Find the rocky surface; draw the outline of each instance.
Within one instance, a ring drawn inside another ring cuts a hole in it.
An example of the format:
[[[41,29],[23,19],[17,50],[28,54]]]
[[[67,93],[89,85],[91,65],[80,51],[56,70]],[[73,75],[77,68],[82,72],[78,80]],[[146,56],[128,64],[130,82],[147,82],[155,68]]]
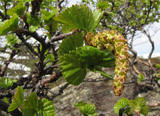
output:
[[[154,105],[159,102],[160,104],[160,92],[156,89],[155,91],[151,89],[150,91],[149,89],[146,91],[145,91],[140,90],[138,94],[137,92],[135,97],[135,85],[133,84],[127,84],[123,93],[120,97],[115,96],[113,93],[112,88],[113,90],[112,84],[112,80],[109,80],[103,77],[99,74],[97,73],[89,72],[84,82],[77,86],[74,86],[70,85],[64,90],[62,94],[54,98],[53,100],[56,110],[56,116],[82,116],[78,110],[74,107],[74,104],[81,101],[86,101],[84,102],[95,104],[97,112],[98,112],[98,116],[118,116],[114,113],[113,108],[113,107],[117,100],[121,98],[122,97],[126,97],[129,99],[135,98],[137,96],[141,97],[145,97],[147,101],[147,104],[154,104]],[[150,112],[149,112],[148,116],[159,116],[160,114],[160,106],[155,106],[157,107],[152,107]],[[106,72],[113,75],[113,69],[107,69]],[[51,91],[56,91],[54,87]],[[131,74],[127,75],[130,76],[130,75]]]

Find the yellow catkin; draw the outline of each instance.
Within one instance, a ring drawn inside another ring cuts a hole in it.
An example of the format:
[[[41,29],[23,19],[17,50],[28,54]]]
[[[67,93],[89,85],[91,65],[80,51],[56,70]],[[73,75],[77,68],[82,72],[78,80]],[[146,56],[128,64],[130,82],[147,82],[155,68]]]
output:
[[[126,80],[128,68],[129,67],[128,62],[129,57],[127,41],[126,40],[123,36],[123,35],[114,30],[106,30],[104,31],[103,31],[94,35],[93,34],[89,32],[86,36],[86,40],[88,44],[89,45],[97,47],[99,49],[104,49],[106,48],[114,52],[115,58],[116,59],[115,62],[116,65],[115,70],[115,74],[113,83],[114,87],[114,93],[116,96],[120,96],[123,90],[123,85]]]

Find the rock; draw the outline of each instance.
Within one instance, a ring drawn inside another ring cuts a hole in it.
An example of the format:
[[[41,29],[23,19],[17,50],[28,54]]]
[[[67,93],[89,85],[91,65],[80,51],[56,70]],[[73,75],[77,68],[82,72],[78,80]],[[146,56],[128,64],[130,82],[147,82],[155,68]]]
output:
[[[108,78],[103,77],[98,73],[89,72],[84,82],[77,86],[74,86],[70,85],[64,90],[62,94],[54,98],[53,100],[56,110],[56,116],[82,116],[79,111],[79,110],[74,107],[74,104],[83,101],[87,103],[91,103],[95,105],[98,116],[118,116],[114,113],[113,108],[114,105],[120,98],[125,97],[129,99],[133,99],[137,97],[144,97],[146,100],[148,105],[149,104],[159,102],[160,102],[160,96],[158,88],[153,87],[153,90],[147,88],[151,86],[149,86],[142,82],[141,86],[136,84],[132,83],[132,78],[133,76],[129,71],[127,81],[125,85],[125,88],[122,95],[120,96],[114,96],[113,91],[112,80],[106,79]],[[144,73],[144,79],[150,79],[151,75],[150,69],[146,66],[143,66],[143,64],[136,64],[137,68],[139,71]],[[148,116],[159,116],[160,114],[160,105],[156,107],[152,107],[150,112],[149,112]],[[109,68],[111,69],[102,69],[109,74],[113,75],[114,73],[114,68]],[[62,81],[61,82],[60,86],[64,84],[66,82]],[[137,116],[135,115],[133,114],[133,116]],[[146,81],[149,82],[151,81]]]
[[[74,86],[70,85],[63,91],[62,95],[55,97],[53,100],[56,110],[56,115],[59,116],[64,116],[65,113],[65,116],[81,116],[80,112],[74,107],[74,104],[79,102],[82,101],[89,103],[91,103],[95,105],[97,109],[96,109],[98,113],[98,116],[115,116],[115,114],[113,110],[113,107],[117,100],[121,98],[122,97],[127,97],[125,96],[129,94],[126,94],[127,90],[125,89],[126,92],[120,97],[114,95],[113,91],[111,90],[113,89],[112,84],[112,80],[108,80],[97,73],[94,73],[90,72],[87,77],[86,80],[90,80],[91,81],[86,82],[86,81],[77,86]],[[93,79],[93,83],[91,80],[91,79]],[[97,80],[94,79],[98,78],[97,79]],[[97,81],[98,80],[100,81]]]

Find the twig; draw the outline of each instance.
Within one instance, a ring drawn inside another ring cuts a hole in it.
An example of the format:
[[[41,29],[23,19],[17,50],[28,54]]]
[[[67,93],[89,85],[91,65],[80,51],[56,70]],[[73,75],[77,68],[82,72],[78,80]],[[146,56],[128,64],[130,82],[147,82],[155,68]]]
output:
[[[34,55],[38,56],[38,54],[37,54],[29,43],[27,43],[22,34],[16,33],[19,38],[28,48]]]
[[[151,104],[146,104],[150,107],[153,107],[160,106],[160,102],[157,102],[153,104],[149,103]]]
[[[113,80],[114,79],[108,78],[98,78],[94,79],[90,78],[88,78],[83,81],[85,82],[97,82],[109,80]]]
[[[37,16],[37,14],[40,10],[40,6],[43,0],[35,0],[31,1],[32,8],[31,15],[32,16]]]
[[[7,0],[6,2],[5,0],[4,5],[5,17],[4,17],[6,20],[7,16]]]
[[[152,0],[148,0],[150,1],[149,8],[147,11],[146,15],[145,13],[146,17],[145,19],[145,23],[146,25],[147,21],[149,18],[150,13],[152,13],[151,9],[152,11],[152,4],[153,4]]]
[[[134,59],[130,60],[131,66],[131,73],[132,71],[133,69],[137,74],[141,73],[139,71],[134,64],[134,63],[137,58],[137,52],[131,48],[128,49],[133,53],[133,58]],[[134,75],[133,72],[132,74]],[[136,75],[135,74],[135,76],[136,76]]]
[[[40,85],[45,86],[49,85],[48,84],[48,83],[58,80],[59,77],[63,75],[60,73],[62,72],[58,71],[57,72],[53,74],[49,77],[45,79],[44,79],[37,84],[36,87],[37,88],[39,88]]]
[[[148,62],[151,67],[153,67],[151,62],[151,58],[155,47],[154,44],[154,43],[151,38],[150,34],[147,33],[145,29],[144,28],[143,32],[148,38],[150,43],[152,47],[152,48],[149,54],[148,58]]]
[[[43,37],[39,36],[37,32],[30,32],[29,30],[23,29],[21,28],[19,32],[22,34],[24,34],[28,36],[30,36],[34,38],[39,42],[43,44],[45,44],[45,39]]]
[[[10,56],[5,60],[3,65],[2,66],[0,70],[0,76],[3,77],[7,69],[8,65],[9,65],[13,58],[16,54],[16,50],[13,50],[10,54]]]
[[[74,34],[75,33],[79,31],[76,29],[68,33],[62,34],[58,36],[54,36],[51,38],[51,42],[53,42],[57,41],[62,40],[67,37]]]
[[[52,99],[59,95],[61,95],[63,93],[64,89],[65,89],[70,85],[67,83],[65,83],[63,84],[55,89],[58,89],[54,91],[49,90],[49,94],[50,93],[54,96],[52,96],[48,99]]]
[[[125,107],[120,109],[119,112],[119,116],[123,116],[123,113],[127,110],[131,108],[128,106]]]
[[[62,2],[63,4],[64,0],[57,0],[57,6],[60,10],[61,12],[62,8]]]
[[[4,14],[0,11],[0,15],[2,18],[3,21],[5,18]]]

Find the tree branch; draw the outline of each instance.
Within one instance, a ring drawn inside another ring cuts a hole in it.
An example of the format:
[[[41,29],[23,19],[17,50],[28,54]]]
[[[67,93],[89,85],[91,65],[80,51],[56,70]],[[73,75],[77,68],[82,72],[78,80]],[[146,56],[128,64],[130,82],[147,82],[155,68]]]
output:
[[[10,56],[5,60],[3,65],[2,66],[0,70],[0,76],[3,77],[7,69],[8,65],[9,65],[13,58],[16,54],[16,50],[13,50],[10,54]]]
[[[57,7],[61,10],[62,10],[62,6],[61,6],[64,1],[65,0],[57,0]]]
[[[53,42],[57,41],[62,40],[67,37],[74,34],[75,33],[79,31],[76,29],[68,33],[62,34],[58,36],[53,36],[50,41]]]
[[[53,100],[53,98],[55,98],[57,96],[61,95],[65,89],[69,86],[69,83],[66,83],[66,82],[62,84],[61,85],[56,87],[52,90],[49,90],[49,93],[52,94],[48,99]]]
[[[0,15],[2,18],[3,21],[5,18],[5,16],[0,10]]]
[[[37,16],[37,14],[40,10],[40,6],[43,0],[35,0],[31,1],[32,8],[31,15],[32,16]]]
[[[22,34],[16,33],[19,38],[28,48],[31,52],[37,56],[39,55],[37,54],[29,43],[27,43]]]
[[[21,34],[25,34],[26,36],[30,36],[34,38],[39,42],[44,45],[45,43],[45,39],[43,37],[39,36],[37,32],[30,32],[29,30],[23,29],[21,27],[20,32]]]
[[[53,74],[49,77],[45,79],[44,79],[36,85],[36,89],[37,88],[41,85],[47,86],[48,84],[48,83],[58,80],[60,76],[62,76],[61,72],[59,71],[57,71],[57,72]]]
[[[147,37],[148,38],[150,43],[152,47],[151,51],[150,52],[148,57],[148,61],[150,66],[153,67],[151,62],[151,58],[155,48],[154,43],[151,38],[150,34],[146,32],[146,30],[144,28],[143,32]]]

